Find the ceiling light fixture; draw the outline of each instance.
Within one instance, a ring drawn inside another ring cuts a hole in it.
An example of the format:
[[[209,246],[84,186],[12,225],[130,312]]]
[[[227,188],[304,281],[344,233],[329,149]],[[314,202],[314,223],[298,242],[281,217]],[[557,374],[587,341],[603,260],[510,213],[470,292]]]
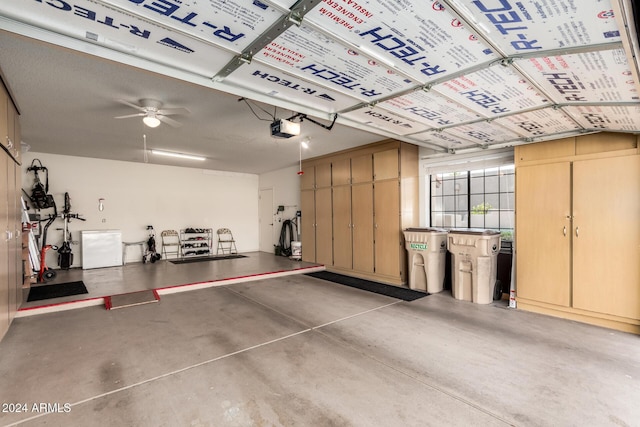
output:
[[[153,128],[158,127],[161,123],[161,121],[154,115],[148,115],[144,117],[143,116],[143,121],[146,126]]]
[[[164,156],[180,158],[185,159],[202,161],[206,160],[206,158],[202,156],[198,156],[179,153],[165,151],[159,150],[155,150],[151,149],[152,154]]]

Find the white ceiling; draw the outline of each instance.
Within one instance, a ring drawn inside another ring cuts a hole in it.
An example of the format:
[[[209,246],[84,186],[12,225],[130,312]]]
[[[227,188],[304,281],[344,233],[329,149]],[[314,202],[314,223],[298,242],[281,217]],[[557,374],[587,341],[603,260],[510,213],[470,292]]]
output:
[[[640,100],[638,93],[637,41],[630,0],[475,0],[252,0],[52,0],[23,2],[0,0],[0,66],[20,109],[24,141],[32,151],[144,162],[143,133],[148,147],[208,157],[194,167],[259,174],[297,164],[300,140],[309,136],[312,146],[302,157],[311,157],[391,137],[429,148],[434,156],[497,148],[589,132],[640,132]],[[161,100],[166,108],[185,107],[192,113],[172,117],[184,125],[177,129],[164,124],[154,130],[144,126],[139,118],[113,119],[137,112],[116,100],[138,103],[143,97]],[[297,113],[306,114],[300,137],[281,139],[270,137],[269,124],[273,117],[288,118]],[[150,157],[152,163],[193,166],[189,161]],[[320,125],[329,126],[337,113],[337,124],[329,131]],[[250,99],[257,118],[241,98]]]

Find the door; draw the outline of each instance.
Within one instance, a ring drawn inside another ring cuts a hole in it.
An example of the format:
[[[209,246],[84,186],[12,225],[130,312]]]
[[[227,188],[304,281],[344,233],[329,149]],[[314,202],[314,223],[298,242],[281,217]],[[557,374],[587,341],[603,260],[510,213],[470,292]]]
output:
[[[362,155],[351,159],[351,182],[355,184],[367,182],[371,182],[373,179],[373,173],[372,154],[368,154],[366,155]]]
[[[574,201],[573,246],[573,306],[576,308],[640,320],[640,155],[573,162]]]
[[[300,223],[301,227],[302,257],[303,260],[309,262],[316,262],[316,248],[315,199],[315,191],[311,190],[303,190],[301,193],[301,214]]]
[[[8,158],[7,167],[7,193],[8,229],[11,234],[7,249],[8,251],[8,287],[9,309],[8,314],[10,323],[13,319],[17,310],[17,305],[18,291],[20,275],[17,267],[20,257],[18,250],[17,210],[15,169],[17,165],[11,158]]]
[[[315,218],[316,228],[315,232],[316,248],[316,262],[325,265],[333,265],[333,255],[332,251],[333,245],[332,220],[332,189],[329,187],[316,190],[315,199]],[[302,249],[304,254],[304,244]]]
[[[516,228],[517,296],[524,298],[569,307],[571,302],[571,166],[569,162],[519,167],[516,172]]]
[[[374,244],[373,185],[370,183],[352,185],[352,239],[353,245],[352,249],[353,269],[360,272],[374,273]]]
[[[396,180],[388,180],[390,181],[377,182],[374,187],[374,224],[375,274],[390,276],[395,278],[401,276],[400,255],[400,215],[399,182]]]
[[[9,237],[8,210],[7,206],[8,194],[7,188],[8,178],[8,168],[9,162],[14,163],[3,150],[0,150],[0,248],[0,338],[2,338],[8,329],[9,325],[10,299],[9,287],[12,286],[9,282]]]
[[[399,174],[399,153],[397,148],[384,151],[373,153],[373,167],[374,177],[376,181],[395,178],[398,178]]]
[[[333,188],[333,236],[334,234],[333,244],[334,266],[339,268],[352,269],[352,219],[351,221],[352,211],[351,187],[347,185]]]
[[[331,171],[332,177],[332,185],[335,186],[343,185],[347,185],[351,183],[351,163],[349,158],[345,158],[332,161]]]
[[[273,194],[273,188],[267,188],[265,189],[261,189],[259,193],[259,243],[260,251],[263,252],[274,253],[274,217]]]

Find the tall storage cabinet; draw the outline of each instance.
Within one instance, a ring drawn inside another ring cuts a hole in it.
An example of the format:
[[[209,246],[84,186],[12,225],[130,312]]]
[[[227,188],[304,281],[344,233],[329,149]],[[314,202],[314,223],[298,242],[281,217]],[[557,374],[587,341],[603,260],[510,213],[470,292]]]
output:
[[[313,187],[308,176],[301,184],[302,223],[301,232],[303,260],[325,264],[328,270],[401,286],[406,283],[406,257],[403,249],[402,228],[416,225],[418,217],[418,150],[416,146],[395,141],[385,141],[380,143],[332,154],[303,162],[304,175],[315,174]],[[327,188],[326,172],[329,171],[330,181]]]
[[[0,86],[0,158],[0,231],[1,235],[0,242],[0,339],[5,335],[22,301],[22,258],[21,215],[20,190],[21,186],[20,151],[20,125],[17,110],[2,80]]]
[[[331,166],[329,162],[324,164],[314,165],[303,164],[303,174],[301,178],[301,210],[303,214],[301,220],[301,235],[306,235],[307,239],[302,255],[302,260],[327,264],[332,263],[332,253],[331,242],[324,239],[317,239],[316,236],[331,235],[332,226],[331,221]]]
[[[516,148],[516,260],[518,308],[550,314],[640,334],[640,178],[640,156],[636,135],[598,134],[558,141],[553,147],[555,141]]]

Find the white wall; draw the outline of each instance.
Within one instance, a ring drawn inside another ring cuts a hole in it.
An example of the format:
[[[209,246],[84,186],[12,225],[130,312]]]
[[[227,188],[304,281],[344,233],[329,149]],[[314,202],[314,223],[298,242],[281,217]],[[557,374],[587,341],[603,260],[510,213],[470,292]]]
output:
[[[63,206],[65,191],[70,193],[72,204],[72,213],[79,213],[87,222],[72,220],[70,224],[73,240],[80,241],[80,230],[98,230],[117,229],[122,231],[122,240],[129,242],[146,240],[148,236],[146,225],[152,225],[156,232],[159,251],[160,233],[163,229],[210,228],[214,230],[214,250],[216,245],[215,230],[222,227],[230,228],[234,235],[239,252],[257,251],[259,247],[258,214],[258,175],[234,173],[189,168],[96,159],[28,152],[23,155],[23,187],[29,194],[33,183],[34,173],[25,171],[34,158],[40,159],[49,172],[49,194],[53,195],[60,212]],[[54,229],[64,226],[60,218],[49,229],[47,243],[59,245],[62,241],[62,232]],[[77,244],[72,246],[75,267],[81,265],[81,247]],[[50,250],[47,262],[49,267],[57,266],[57,254]],[[135,249],[128,252],[127,260],[140,262],[140,253]],[[98,210],[99,198],[105,198],[103,211]],[[41,211],[42,215],[50,213],[50,209]],[[44,181],[44,175],[40,173],[40,178]]]
[[[273,245],[277,244],[280,236],[282,220],[295,218],[296,211],[300,210],[300,177],[297,173],[299,168],[296,166],[267,173],[261,174],[259,180],[259,188],[264,189],[273,188],[274,213],[280,204],[286,209],[274,216],[274,228]]]

